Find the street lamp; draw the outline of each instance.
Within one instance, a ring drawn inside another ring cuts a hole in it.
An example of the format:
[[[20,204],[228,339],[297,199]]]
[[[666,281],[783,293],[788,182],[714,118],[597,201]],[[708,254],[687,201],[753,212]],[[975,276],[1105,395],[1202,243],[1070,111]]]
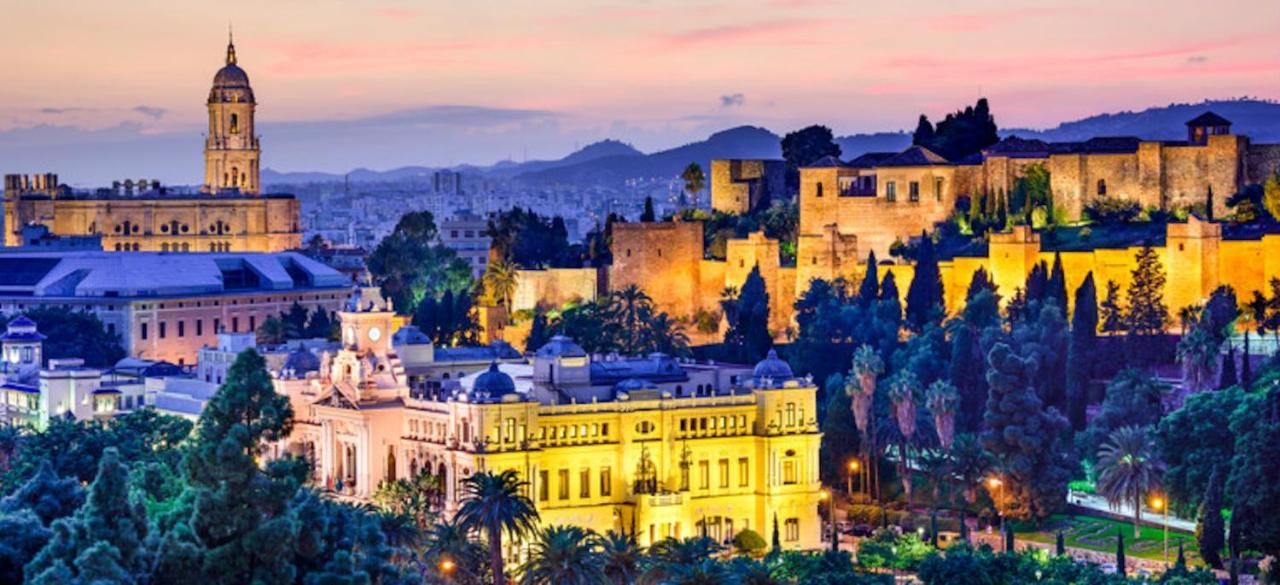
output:
[[[860,463],[857,459],[853,459],[848,463],[847,490],[851,497],[853,493],[853,487],[854,475],[859,471]]]
[[[997,514],[1000,521],[1000,533],[1003,538],[1005,527],[1004,516],[1001,510],[1001,506],[1003,505],[1003,481],[996,477],[992,477],[987,480],[987,483],[989,489],[998,491],[999,496],[997,501],[995,502]]]
[[[1167,566],[1168,560],[1168,513],[1166,509],[1167,504],[1163,498],[1159,496],[1152,496],[1150,503],[1151,507],[1154,511],[1161,512],[1163,519],[1163,551],[1164,561]]]
[[[456,568],[456,563],[452,559],[445,557],[439,562],[438,567],[441,573],[447,576],[452,575],[452,574]]]

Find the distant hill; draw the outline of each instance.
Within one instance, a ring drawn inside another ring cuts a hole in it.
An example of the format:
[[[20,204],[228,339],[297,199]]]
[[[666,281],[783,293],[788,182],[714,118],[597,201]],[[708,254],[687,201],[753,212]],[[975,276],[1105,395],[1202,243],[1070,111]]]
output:
[[[1003,128],[1000,135],[1014,135],[1051,141],[1079,141],[1098,136],[1135,136],[1140,138],[1158,140],[1177,140],[1186,138],[1185,122],[1206,111],[1212,111],[1233,122],[1233,133],[1249,136],[1254,142],[1280,142],[1280,102],[1251,99],[1209,100],[1194,104],[1171,104],[1166,106],[1149,108],[1138,112],[1129,111],[1097,115],[1040,130],[1017,128]],[[997,122],[1000,115],[996,112]]]
[[[517,175],[522,179],[531,181],[563,183],[604,184],[618,183],[632,178],[651,177],[675,177],[691,162],[696,162],[707,170],[712,158],[781,158],[780,137],[765,129],[751,126],[742,126],[715,133],[705,140],[650,154],[637,153],[609,156],[565,166]]]
[[[619,140],[605,140],[591,144],[560,159],[522,162],[502,161],[490,166],[462,165],[453,169],[495,177],[516,178],[522,181],[589,185],[615,184],[634,178],[675,177],[692,161],[707,169],[711,160],[717,158],[781,158],[780,137],[767,129],[753,126],[740,126],[715,133],[704,140],[657,152],[646,154]],[[1015,135],[1052,141],[1079,141],[1098,136],[1134,136],[1147,139],[1176,140],[1185,138],[1185,122],[1210,109],[1233,122],[1234,133],[1250,136],[1256,142],[1280,142],[1280,102],[1251,99],[1232,100],[1208,100],[1194,104],[1174,104],[1133,112],[1122,112],[1096,115],[1045,129],[1007,128],[999,130],[1002,136]],[[911,133],[903,131],[848,135],[835,138],[846,160],[872,151],[900,151],[911,144]],[[383,171],[355,169],[349,175],[351,181],[395,181],[427,176],[439,169],[423,166],[409,166]],[[279,173],[269,169],[262,172],[263,184],[322,182],[341,182],[342,174],[310,172]]]

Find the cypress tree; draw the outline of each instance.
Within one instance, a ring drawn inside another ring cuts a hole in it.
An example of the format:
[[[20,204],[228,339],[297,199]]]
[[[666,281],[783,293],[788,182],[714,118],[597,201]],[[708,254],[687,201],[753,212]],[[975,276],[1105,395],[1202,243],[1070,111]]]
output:
[[[858,297],[858,305],[865,309],[875,302],[879,296],[879,288],[878,268],[875,254],[872,250],[868,258],[866,272],[859,288]]]
[[[754,363],[762,360],[772,343],[772,338],[768,330],[770,298],[757,265],[748,275],[736,302],[736,322],[731,322],[724,338],[725,344],[736,360],[746,363]]]
[[[1055,554],[1058,556],[1066,556],[1065,538],[1063,533],[1060,529],[1056,534],[1055,545]]]
[[[963,508],[960,509],[959,526],[959,538],[962,540],[967,541],[969,537],[966,515],[966,510]]]
[[[1126,567],[1126,561],[1124,541],[1124,536],[1122,531],[1117,527],[1117,534],[1118,536],[1116,554],[1116,560],[1117,574],[1124,576],[1127,574]]]
[[[1036,301],[1044,301],[1048,290],[1049,282],[1048,266],[1042,261],[1034,265],[1027,277],[1024,289],[1027,302]]]
[[[1177,555],[1174,570],[1180,572],[1184,572],[1187,570],[1186,559],[1185,559],[1183,542],[1179,540]]]
[[[1005,539],[1005,552],[1015,552],[1015,539],[1014,530],[1011,523],[1005,522],[1005,531],[1004,535]]]
[[[1008,221],[1005,198],[1003,189],[1001,189],[998,196],[997,206],[995,220],[995,226],[998,231],[1003,231],[1007,228]]]
[[[1228,343],[1228,351],[1225,357],[1218,387],[1221,389],[1229,388],[1239,383],[1236,367],[1236,353],[1233,344]]]
[[[646,197],[644,203],[644,209],[640,217],[640,222],[650,223],[655,221],[656,219],[652,197]]]
[[[938,539],[938,535],[937,514],[936,509],[931,512],[930,519],[930,526],[929,530],[930,534],[930,543],[933,548],[938,548],[939,544]]]
[[[926,325],[940,321],[945,315],[944,294],[937,256],[932,240],[927,233],[922,233],[920,246],[917,253],[915,271],[907,293],[906,319],[910,328],[917,333],[923,331]]]
[[[997,292],[996,286],[983,267],[979,267],[972,276],[966,294],[965,299],[966,305],[981,291],[989,291],[994,294]]]
[[[1075,294],[1075,310],[1072,316],[1071,335],[1068,348],[1066,388],[1069,420],[1076,431],[1085,429],[1088,394],[1088,386],[1092,377],[1098,317],[1097,294],[1092,273],[1089,272]]]
[[[776,553],[781,551],[779,526],[776,512],[773,519],[772,534],[772,543],[771,541],[772,552]]]
[[[1221,556],[1221,552],[1225,544],[1225,527],[1222,515],[1223,476],[1222,465],[1217,465],[1212,471],[1200,509],[1199,520],[1196,527],[1196,537],[1200,555],[1206,564],[1216,569],[1221,569],[1223,565]]]
[[[1056,252],[1047,285],[1046,296],[1055,300],[1065,316],[1067,312],[1068,305],[1067,288],[1065,277],[1065,273],[1060,252]]]
[[[902,315],[902,310],[900,297],[893,272],[887,271],[881,282],[880,291],[879,307],[876,315],[886,319],[895,325],[895,329],[901,325]]]

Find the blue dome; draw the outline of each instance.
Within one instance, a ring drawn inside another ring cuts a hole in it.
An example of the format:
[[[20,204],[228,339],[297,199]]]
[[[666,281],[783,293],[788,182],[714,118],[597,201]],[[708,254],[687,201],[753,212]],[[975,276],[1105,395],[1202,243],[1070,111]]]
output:
[[[488,370],[477,377],[472,388],[472,394],[482,400],[489,399],[496,400],[500,399],[505,395],[515,393],[515,384],[511,377],[499,370],[497,362],[493,360]]]
[[[321,365],[320,360],[314,353],[303,348],[299,347],[290,353],[287,357],[283,365],[283,369],[291,372],[295,375],[301,376],[309,372],[314,372],[319,370]]]
[[[794,376],[792,370],[787,362],[778,357],[776,350],[770,349],[766,358],[758,363],[753,370],[753,378],[758,382],[768,379],[778,382],[792,379]]]
[[[569,337],[562,335],[555,335],[546,344],[537,350],[536,357],[586,357],[587,355],[584,349],[575,343]]]

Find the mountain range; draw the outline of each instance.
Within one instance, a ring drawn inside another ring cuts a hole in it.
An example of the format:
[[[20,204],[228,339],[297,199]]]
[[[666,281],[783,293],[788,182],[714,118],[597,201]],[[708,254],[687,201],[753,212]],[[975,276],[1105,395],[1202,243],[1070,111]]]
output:
[[[652,153],[644,153],[621,141],[606,140],[591,144],[560,159],[522,162],[503,161],[491,166],[458,165],[453,170],[533,183],[597,185],[616,184],[635,178],[675,177],[691,162],[697,162],[706,170],[713,158],[781,158],[780,136],[766,129],[753,126],[741,126],[714,133],[704,140]],[[1209,109],[1234,122],[1233,132],[1248,136],[1256,142],[1280,142],[1280,102],[1243,98],[1234,100],[1209,100],[1193,104],[1173,104],[1144,110],[1101,114],[1043,129],[1007,128],[1000,131],[1003,136],[1013,135],[1050,141],[1077,141],[1099,136],[1131,136],[1155,140],[1175,140],[1185,138],[1185,122]],[[836,138],[845,160],[873,151],[898,151],[910,145],[911,133],[903,131],[841,136]],[[352,182],[393,182],[430,176],[437,168],[408,166],[384,171],[355,169],[346,176]],[[340,174],[306,172],[278,173],[267,168],[262,174],[263,184],[275,184],[343,181]]]

